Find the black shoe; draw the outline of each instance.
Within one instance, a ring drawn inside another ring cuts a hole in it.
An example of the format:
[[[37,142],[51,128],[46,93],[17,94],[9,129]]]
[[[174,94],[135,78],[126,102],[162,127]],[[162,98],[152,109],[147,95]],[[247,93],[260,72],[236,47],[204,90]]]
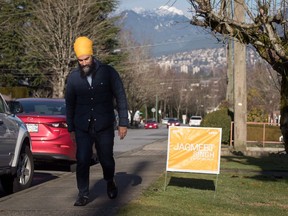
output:
[[[115,199],[117,197],[118,193],[118,189],[114,180],[110,181],[107,181],[107,194],[110,199]]]
[[[88,197],[84,196],[81,196],[80,198],[79,196],[74,204],[74,206],[83,206],[87,205],[88,201]]]

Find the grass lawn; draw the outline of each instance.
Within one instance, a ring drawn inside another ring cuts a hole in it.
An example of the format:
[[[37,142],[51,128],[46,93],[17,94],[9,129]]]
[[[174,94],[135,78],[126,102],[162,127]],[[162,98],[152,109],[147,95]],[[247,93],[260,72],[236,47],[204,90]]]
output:
[[[242,215],[277,216],[288,215],[288,155],[272,155],[268,157],[257,158],[241,156],[229,156],[221,158],[221,170],[219,175],[192,173],[168,172],[166,189],[164,192],[165,173],[136,200],[123,207],[117,215],[134,216],[149,216],[153,215],[162,216],[187,216],[207,215],[216,216],[244,216]]]

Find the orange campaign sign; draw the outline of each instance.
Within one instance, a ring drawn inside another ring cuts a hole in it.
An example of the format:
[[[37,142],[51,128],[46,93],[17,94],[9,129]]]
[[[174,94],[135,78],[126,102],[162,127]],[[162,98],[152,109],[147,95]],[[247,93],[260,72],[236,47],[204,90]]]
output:
[[[168,146],[167,156],[166,171],[193,172],[198,173],[202,173],[219,174],[220,170],[220,160],[221,144],[221,140],[222,128],[191,127],[169,127],[169,131]]]

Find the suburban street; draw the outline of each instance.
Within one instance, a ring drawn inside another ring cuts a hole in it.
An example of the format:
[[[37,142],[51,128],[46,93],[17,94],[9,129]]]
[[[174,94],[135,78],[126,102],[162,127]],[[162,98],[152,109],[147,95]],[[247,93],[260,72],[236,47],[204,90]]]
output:
[[[129,129],[126,137],[123,141],[118,138],[117,131],[115,131],[115,144],[114,149],[115,155],[124,152],[140,148],[147,144],[152,143],[155,141],[168,138],[168,128],[167,130],[166,125],[164,126],[159,126],[159,129],[142,129],[144,128],[138,129]]]
[[[163,140],[168,138],[168,130],[166,126],[160,126],[160,129],[142,129],[144,128],[136,129],[128,129],[128,133],[125,139],[121,140],[118,138],[117,131],[115,131],[115,148],[114,146],[115,157],[116,157],[128,151],[136,150],[148,144],[152,143],[156,141]],[[35,167],[35,171],[33,180],[32,187],[43,183],[49,181],[59,178],[64,175],[71,172],[68,169],[68,167],[60,164],[36,164]],[[0,198],[5,196],[0,184]]]

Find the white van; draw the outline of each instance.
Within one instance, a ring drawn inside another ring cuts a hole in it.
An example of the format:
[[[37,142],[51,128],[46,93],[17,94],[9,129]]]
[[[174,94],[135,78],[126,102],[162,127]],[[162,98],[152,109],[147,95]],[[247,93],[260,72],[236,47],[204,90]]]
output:
[[[191,116],[189,122],[189,126],[200,126],[202,119],[202,117],[200,116]]]

